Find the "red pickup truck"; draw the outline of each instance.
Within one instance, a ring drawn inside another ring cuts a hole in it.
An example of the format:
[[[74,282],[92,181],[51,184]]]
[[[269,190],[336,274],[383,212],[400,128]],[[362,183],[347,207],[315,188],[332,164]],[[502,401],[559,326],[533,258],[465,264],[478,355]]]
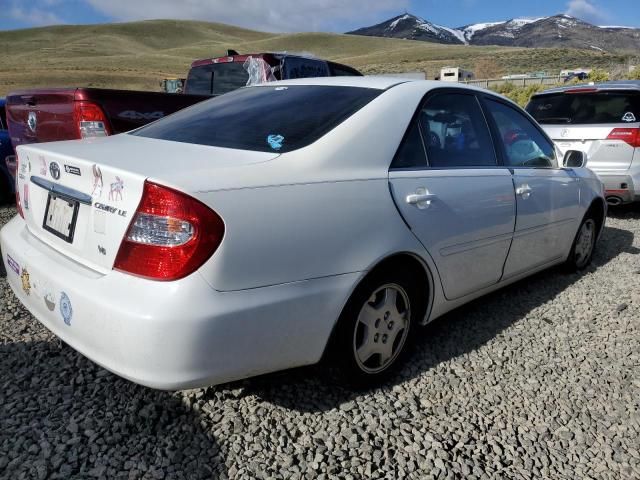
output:
[[[14,148],[23,144],[111,135],[131,130],[213,96],[222,94],[249,84],[292,78],[355,75],[362,75],[356,70],[347,66],[323,60],[290,54],[266,53],[240,55],[230,50],[228,56],[194,61],[188,74],[184,94],[87,88],[67,88],[35,89],[11,92],[7,97],[6,108],[9,133]]]

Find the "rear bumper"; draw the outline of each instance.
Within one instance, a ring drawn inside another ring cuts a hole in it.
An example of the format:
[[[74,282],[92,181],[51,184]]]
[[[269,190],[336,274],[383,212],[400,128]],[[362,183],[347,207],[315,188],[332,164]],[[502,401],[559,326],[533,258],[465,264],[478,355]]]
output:
[[[53,250],[32,235],[21,218],[17,216],[0,231],[0,244],[10,286],[18,298],[39,321],[66,343],[90,359],[118,375],[140,384],[154,388],[171,390],[211,385],[278,370],[317,362],[321,357],[335,321],[338,317],[344,300],[359,277],[357,273],[236,292],[220,292],[213,290],[199,273],[175,282],[155,282],[113,271],[105,276],[88,269]]]
[[[613,198],[621,204],[630,203],[639,199],[640,191],[636,190],[636,185],[640,186],[640,178],[637,178],[634,182],[634,177],[630,174],[621,174],[595,171],[595,172],[604,185],[605,191],[605,196],[609,202]]]

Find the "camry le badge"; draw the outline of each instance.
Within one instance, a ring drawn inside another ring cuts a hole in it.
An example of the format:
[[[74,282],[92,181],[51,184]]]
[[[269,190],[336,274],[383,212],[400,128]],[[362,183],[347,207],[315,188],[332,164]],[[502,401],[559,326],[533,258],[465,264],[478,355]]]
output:
[[[36,112],[32,111],[28,113],[28,119],[27,124],[30,131],[34,133],[36,132],[37,123]]]
[[[55,162],[51,162],[49,166],[49,168],[52,178],[56,179],[57,181],[60,177],[60,173],[61,174],[59,165]]]

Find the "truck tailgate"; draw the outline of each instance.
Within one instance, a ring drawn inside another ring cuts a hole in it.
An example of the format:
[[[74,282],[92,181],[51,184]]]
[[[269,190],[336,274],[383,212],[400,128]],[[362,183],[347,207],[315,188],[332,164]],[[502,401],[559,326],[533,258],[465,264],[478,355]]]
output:
[[[89,105],[95,108],[104,116],[107,134],[116,134],[134,129],[211,97],[209,96],[169,94],[165,93],[91,88],[57,88],[53,89],[35,89],[15,92],[8,94],[6,106],[8,126],[13,147],[25,144],[76,139],[82,138],[78,123],[80,117],[77,107]]]

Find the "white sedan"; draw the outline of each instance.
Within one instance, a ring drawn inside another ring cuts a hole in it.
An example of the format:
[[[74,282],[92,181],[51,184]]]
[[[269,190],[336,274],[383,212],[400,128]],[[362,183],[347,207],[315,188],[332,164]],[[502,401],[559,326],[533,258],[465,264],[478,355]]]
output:
[[[204,102],[134,131],[112,137],[18,147],[17,214],[0,232],[2,254],[12,290],[38,320],[76,350],[118,375],[154,388],[177,389],[209,385],[316,362],[331,356],[348,378],[357,382],[377,382],[398,365],[415,328],[470,300],[561,262],[578,269],[589,264],[606,215],[602,184],[586,167],[584,154],[571,151],[561,160],[548,137],[526,113],[508,100],[484,90],[429,81],[346,77],[331,79],[302,79],[246,88]]]

